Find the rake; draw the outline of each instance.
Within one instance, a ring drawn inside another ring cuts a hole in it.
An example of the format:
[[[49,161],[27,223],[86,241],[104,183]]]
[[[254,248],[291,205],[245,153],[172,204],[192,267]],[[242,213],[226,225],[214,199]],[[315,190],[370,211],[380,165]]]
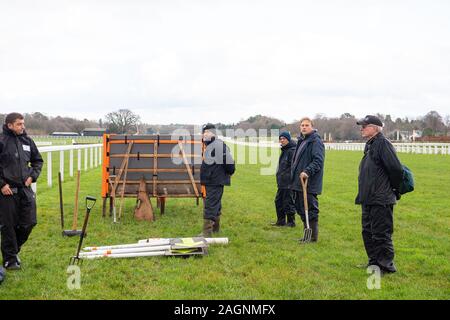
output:
[[[306,227],[304,230],[304,235],[302,239],[300,239],[301,244],[302,243],[307,243],[311,242],[312,234],[312,229],[310,228],[309,221],[308,209],[307,192],[307,188],[308,178],[302,179],[304,178],[300,177],[301,182],[303,191],[303,198],[306,223]]]

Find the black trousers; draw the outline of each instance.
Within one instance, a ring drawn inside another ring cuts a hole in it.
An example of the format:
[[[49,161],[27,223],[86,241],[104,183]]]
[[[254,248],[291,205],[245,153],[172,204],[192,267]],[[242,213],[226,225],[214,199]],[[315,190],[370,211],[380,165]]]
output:
[[[19,253],[22,246],[27,240],[37,222],[36,217],[36,206],[35,195],[31,188],[18,188],[16,193],[12,195],[6,196],[0,193],[0,225],[2,225],[1,230],[1,247],[3,262],[9,261],[14,262],[17,260],[16,255]]]
[[[206,185],[206,196],[204,200],[204,219],[216,220],[216,218],[220,216],[222,208],[221,202],[224,190],[224,186],[210,186]]]
[[[279,188],[276,195],[275,200],[275,204],[277,216],[277,221],[281,223],[286,223],[286,215],[289,222],[293,222],[295,218],[295,214],[296,210],[295,205],[293,191],[289,189],[281,189]]]
[[[316,194],[307,193],[308,211],[309,221],[318,221],[319,215],[319,205],[318,198]],[[303,222],[307,221],[306,220],[304,207],[304,203],[303,192],[299,191],[295,191],[294,194],[296,211],[300,216]]]
[[[395,271],[395,267],[393,262],[394,256],[394,249],[392,240],[393,228],[393,205],[374,205],[370,206],[366,205],[362,205],[362,236],[366,252],[369,259],[369,264],[377,265],[382,269],[390,271]]]

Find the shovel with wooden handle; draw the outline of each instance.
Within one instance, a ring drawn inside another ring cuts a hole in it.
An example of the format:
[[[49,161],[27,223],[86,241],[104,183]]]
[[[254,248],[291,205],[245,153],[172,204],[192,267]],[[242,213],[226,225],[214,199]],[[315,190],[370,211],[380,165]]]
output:
[[[82,233],[81,230],[77,230],[78,212],[78,202],[79,198],[80,182],[80,175],[81,173],[79,169],[77,173],[76,188],[75,197],[74,210],[73,219],[72,230],[63,230],[62,235],[70,237],[74,236],[78,236]]]
[[[312,229],[310,228],[309,221],[308,209],[307,192],[307,188],[308,178],[303,179],[300,175],[300,180],[302,185],[303,193],[304,207],[306,223],[306,227],[304,230],[304,235],[302,239],[300,239],[301,244],[302,243],[307,243],[311,242],[312,234]]]

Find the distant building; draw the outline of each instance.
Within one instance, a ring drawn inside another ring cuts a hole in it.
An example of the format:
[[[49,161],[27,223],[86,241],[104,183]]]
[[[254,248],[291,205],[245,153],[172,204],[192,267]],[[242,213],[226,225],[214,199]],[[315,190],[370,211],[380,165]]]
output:
[[[107,133],[105,128],[87,128],[83,130],[82,133],[83,136],[103,136],[103,134]]]
[[[54,132],[49,135],[51,136],[55,136],[66,137],[81,136],[78,133],[74,132]]]

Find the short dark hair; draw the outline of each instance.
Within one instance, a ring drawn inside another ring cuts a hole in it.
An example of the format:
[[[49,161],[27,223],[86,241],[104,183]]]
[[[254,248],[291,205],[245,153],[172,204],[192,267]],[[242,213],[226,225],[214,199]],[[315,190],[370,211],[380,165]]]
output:
[[[5,118],[5,124],[12,124],[18,119],[23,120],[24,118],[22,114],[18,113],[9,113]]]

